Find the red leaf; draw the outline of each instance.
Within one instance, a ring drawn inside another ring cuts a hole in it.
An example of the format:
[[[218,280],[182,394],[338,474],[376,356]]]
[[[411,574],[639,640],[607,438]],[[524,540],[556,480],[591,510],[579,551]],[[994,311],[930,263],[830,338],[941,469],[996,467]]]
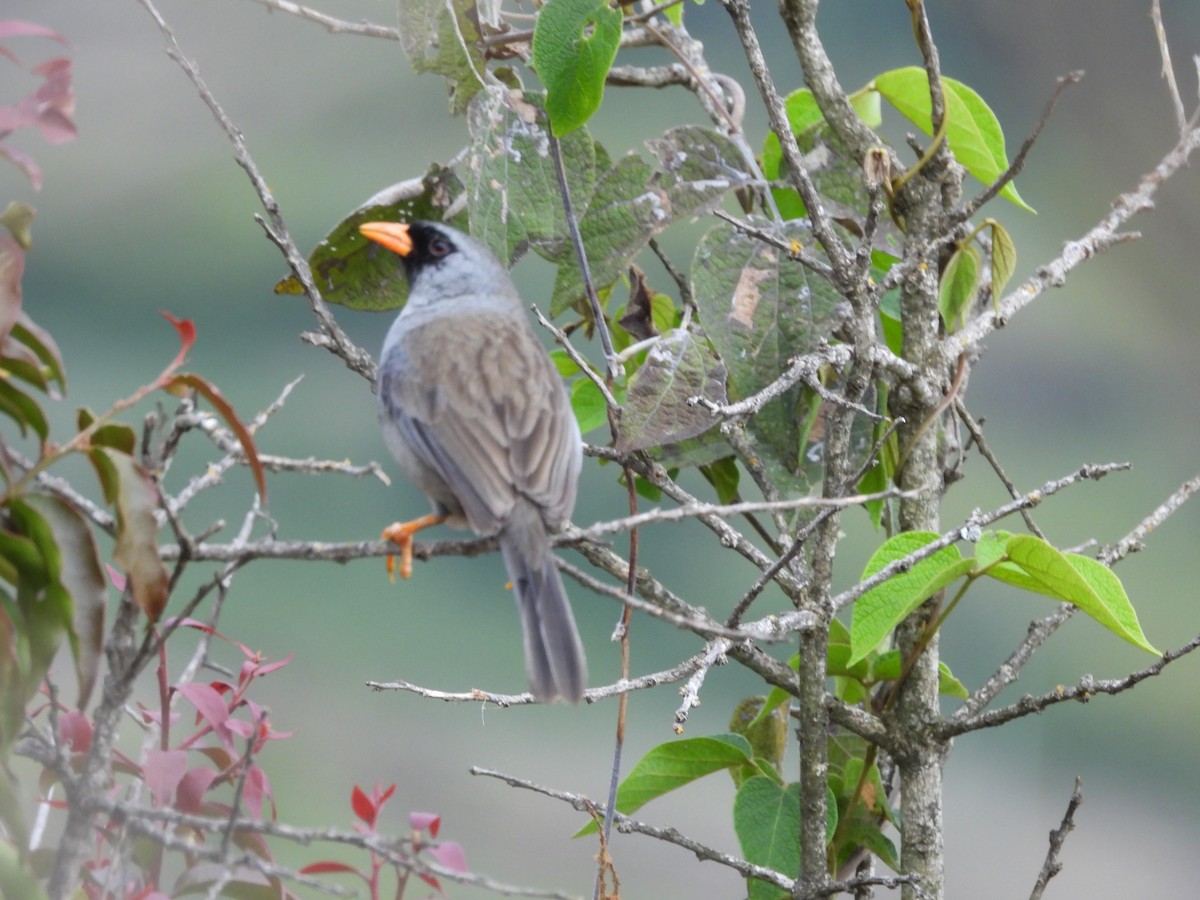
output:
[[[323,861],[310,864],[303,867],[299,870],[301,874],[316,874],[345,873],[360,874],[357,869],[347,864],[333,861]]]
[[[352,809],[357,817],[373,829],[377,813],[376,806],[356,784],[352,792]]]
[[[182,750],[149,750],[146,755],[146,760],[142,767],[143,777],[151,792],[153,802],[156,807],[168,807],[175,796],[176,790],[187,770],[187,753]]]
[[[238,418],[235,411],[218,389],[200,376],[190,373],[183,373],[168,378],[160,386],[169,393],[178,393],[183,388],[189,388],[196,391],[206,398],[222,417],[237,437],[255,480],[260,497],[265,504],[267,495],[264,470],[251,434],[244,424]]]
[[[196,333],[195,326],[191,320],[177,318],[167,311],[163,311],[162,315],[175,327],[179,336],[181,345],[180,351],[164,372],[164,376],[178,368],[184,361],[195,341]]]
[[[200,812],[204,796],[218,775],[216,771],[207,767],[196,767],[187,771],[178,786],[176,793],[176,806],[181,812],[195,814]]]
[[[436,846],[428,848],[428,854],[448,869],[457,872],[467,872],[467,866],[463,849],[457,842],[445,842]]]
[[[442,890],[439,880],[433,875],[422,873],[417,873],[421,880],[428,884],[440,893]]]

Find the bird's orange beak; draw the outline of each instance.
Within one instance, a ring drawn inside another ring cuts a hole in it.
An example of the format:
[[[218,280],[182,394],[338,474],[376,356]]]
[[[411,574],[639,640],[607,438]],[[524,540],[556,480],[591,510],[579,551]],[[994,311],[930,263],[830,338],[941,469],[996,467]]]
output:
[[[413,244],[408,225],[404,223],[384,222],[368,222],[360,225],[359,230],[364,236],[403,257],[407,256],[413,250]]]

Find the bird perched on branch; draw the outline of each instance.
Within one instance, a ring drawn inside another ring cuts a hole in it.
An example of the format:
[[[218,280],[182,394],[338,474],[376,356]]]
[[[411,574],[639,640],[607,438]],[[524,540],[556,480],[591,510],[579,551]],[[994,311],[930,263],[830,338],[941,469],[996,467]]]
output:
[[[524,305],[504,266],[482,244],[445,224],[372,222],[360,225],[361,234],[401,256],[410,287],[407,302],[387,333],[378,368],[379,413],[385,440],[404,473],[431,500],[433,512],[412,521],[393,523],[382,534],[399,546],[401,577],[411,575],[412,537],[417,530],[443,522],[497,538],[518,604],[524,637],[525,665],[530,689],[537,700],[581,701],[587,680],[583,649],[547,533],[566,524],[574,507],[582,459],[582,440],[562,380],[533,331]]]

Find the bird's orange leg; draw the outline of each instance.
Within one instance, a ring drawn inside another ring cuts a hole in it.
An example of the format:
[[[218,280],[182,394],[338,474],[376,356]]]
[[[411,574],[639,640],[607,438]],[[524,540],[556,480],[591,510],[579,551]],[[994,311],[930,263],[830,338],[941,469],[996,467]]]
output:
[[[408,579],[412,573],[412,555],[413,535],[422,529],[443,523],[448,517],[444,514],[431,513],[408,522],[395,522],[384,529],[381,534],[381,539],[392,541],[400,548],[399,574],[404,579]],[[388,554],[386,562],[389,579],[394,582],[395,574],[395,556]]]

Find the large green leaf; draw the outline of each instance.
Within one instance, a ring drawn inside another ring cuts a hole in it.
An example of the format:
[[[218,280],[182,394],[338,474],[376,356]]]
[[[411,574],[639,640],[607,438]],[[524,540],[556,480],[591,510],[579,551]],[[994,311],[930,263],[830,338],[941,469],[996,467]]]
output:
[[[659,745],[648,752],[637,764],[617,789],[616,810],[626,814],[632,813],[651,800],[677,789],[703,776],[729,768],[753,762],[753,751],[748,741],[739,734],[724,734],[708,737],[688,738]],[[577,836],[595,831],[595,823],[589,823]]]
[[[1093,559],[1076,554],[1064,554],[1043,540],[1031,535],[1015,535],[1007,542],[1007,555],[1030,579],[1029,588],[1059,600],[1074,604],[1105,627],[1131,644],[1156,655],[1162,655],[1148,641],[1142,631],[1135,611],[1119,579],[1105,566]],[[1002,580],[1011,581],[1000,566],[988,571]]]
[[[955,545],[950,545],[875,586],[859,597],[854,606],[850,630],[852,651],[849,666],[863,659],[883,641],[897,625],[922,603],[944,587],[971,571],[976,563],[973,559],[964,559]],[[862,576],[864,581],[889,564],[921,549],[940,537],[936,533],[913,531],[896,535],[884,543],[869,559]]]
[[[946,111],[946,140],[955,157],[969,172],[986,185],[991,185],[1008,167],[1004,136],[997,118],[985,101],[971,88],[954,79],[943,76],[942,80]],[[928,134],[932,134],[931,102],[927,72],[922,68],[912,66],[893,70],[879,75],[870,83],[908,119]],[[1019,195],[1014,184],[1009,182],[999,194],[1028,212],[1035,212]]]
[[[798,782],[783,787],[767,776],[756,776],[745,781],[738,790],[733,809],[734,825],[744,858],[751,863],[772,869],[794,880],[800,873],[800,807]],[[781,900],[792,895],[769,883],[752,879],[748,882],[749,900]]]
[[[622,12],[604,0],[548,0],[538,14],[534,29],[532,48],[533,65],[547,90],[547,106],[554,135],[561,137],[582,126],[600,106],[606,77],[619,47],[622,29]]]

